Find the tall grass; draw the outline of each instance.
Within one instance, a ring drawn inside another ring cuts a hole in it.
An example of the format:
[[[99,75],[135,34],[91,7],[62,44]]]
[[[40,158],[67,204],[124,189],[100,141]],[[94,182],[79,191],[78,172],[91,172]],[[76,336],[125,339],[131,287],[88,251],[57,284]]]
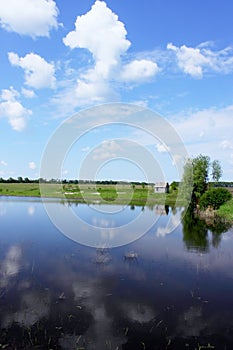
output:
[[[233,200],[231,200],[221,206],[217,211],[217,214],[222,217],[229,221],[231,221],[233,224]]]

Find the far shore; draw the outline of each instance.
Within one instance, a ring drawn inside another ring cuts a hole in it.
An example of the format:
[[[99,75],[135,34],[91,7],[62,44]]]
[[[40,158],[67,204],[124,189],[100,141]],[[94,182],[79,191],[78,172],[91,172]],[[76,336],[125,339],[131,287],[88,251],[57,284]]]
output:
[[[155,193],[153,185],[138,184],[134,185],[129,183],[116,185],[87,183],[81,184],[69,184],[47,183],[40,184],[31,182],[29,183],[8,183],[0,183],[0,198],[4,196],[24,197],[49,198],[63,201],[63,200],[77,203],[96,204],[113,204],[137,206],[150,206],[161,205],[173,207],[180,207],[184,206],[184,201],[178,195],[178,190],[171,190],[168,194],[162,193]],[[233,200],[232,200],[221,206],[217,211],[211,212],[211,215],[218,216],[228,221],[233,225]],[[207,215],[202,213],[199,217]]]
[[[177,202],[177,190],[167,194],[163,193],[155,193],[152,185],[137,185],[133,186],[130,184],[122,184],[117,186],[113,185],[97,184],[60,184],[48,183],[40,185],[37,183],[0,183],[0,196],[36,197],[56,198],[63,200],[68,200],[80,203],[105,203],[114,204],[145,205],[162,204],[171,206],[182,205],[182,201]]]

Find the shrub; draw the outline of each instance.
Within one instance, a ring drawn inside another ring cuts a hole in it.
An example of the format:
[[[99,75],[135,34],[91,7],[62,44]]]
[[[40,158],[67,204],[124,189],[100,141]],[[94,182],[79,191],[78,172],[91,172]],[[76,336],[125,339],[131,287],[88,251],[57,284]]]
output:
[[[179,183],[175,181],[174,181],[170,184],[170,188],[172,191],[176,191],[178,189]]]
[[[226,189],[220,188],[212,188],[208,190],[201,196],[199,204],[201,209],[205,209],[208,207],[212,207],[213,209],[217,209],[223,204],[232,198],[232,196],[230,192]]]

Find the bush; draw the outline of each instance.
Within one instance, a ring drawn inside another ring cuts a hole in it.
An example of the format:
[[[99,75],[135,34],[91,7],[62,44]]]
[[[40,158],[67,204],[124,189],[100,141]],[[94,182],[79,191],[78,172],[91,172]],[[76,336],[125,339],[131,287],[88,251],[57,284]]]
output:
[[[232,196],[230,192],[226,189],[220,188],[212,188],[208,190],[201,196],[199,204],[201,209],[205,209],[208,207],[212,207],[213,209],[217,209],[223,204],[232,198]]]
[[[170,184],[170,188],[172,191],[176,191],[178,189],[179,183],[175,181],[174,181]]]

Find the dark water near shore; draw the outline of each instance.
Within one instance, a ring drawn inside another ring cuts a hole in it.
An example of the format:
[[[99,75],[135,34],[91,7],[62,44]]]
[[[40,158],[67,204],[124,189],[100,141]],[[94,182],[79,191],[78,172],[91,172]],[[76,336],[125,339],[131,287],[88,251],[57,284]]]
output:
[[[146,234],[134,242],[120,247],[113,248],[109,245],[98,249],[85,246],[71,240],[57,230],[48,217],[41,201],[37,199],[1,198],[0,206],[0,349],[93,349],[102,350],[207,349],[233,349],[233,231],[222,224],[216,223],[209,227],[203,222],[188,215],[169,235],[164,228],[169,220],[179,220],[180,209],[157,206],[153,208],[129,207],[119,207],[117,220],[111,220],[111,227],[126,223],[142,212],[145,219],[158,215],[162,215]],[[101,211],[102,206],[96,206],[96,211],[83,204],[71,204],[73,210],[86,222],[98,221],[105,227],[109,217]],[[51,201],[51,205],[61,208],[62,204]]]

